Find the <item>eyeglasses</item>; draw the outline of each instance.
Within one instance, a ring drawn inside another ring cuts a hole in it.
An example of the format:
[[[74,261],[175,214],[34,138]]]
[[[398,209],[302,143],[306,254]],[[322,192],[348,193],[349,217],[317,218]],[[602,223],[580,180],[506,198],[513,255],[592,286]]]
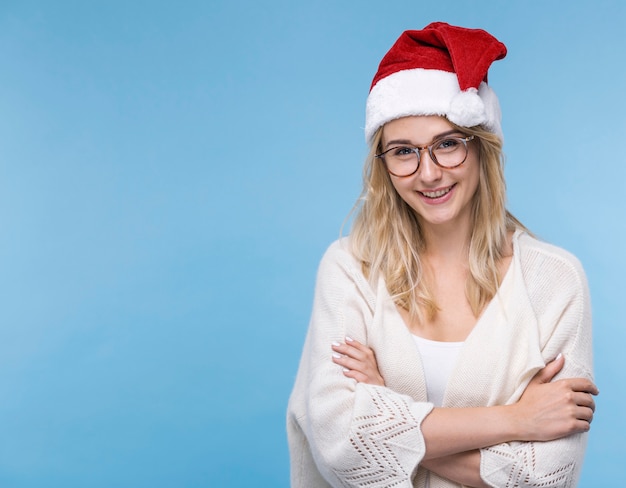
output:
[[[430,145],[421,147],[407,146],[395,146],[377,155],[385,164],[388,172],[393,175],[399,177],[407,177],[412,175],[417,172],[421,161],[421,151],[428,149],[431,160],[438,166],[447,169],[456,168],[465,162],[468,152],[467,143],[475,138],[473,136],[465,137],[445,137],[436,140]]]

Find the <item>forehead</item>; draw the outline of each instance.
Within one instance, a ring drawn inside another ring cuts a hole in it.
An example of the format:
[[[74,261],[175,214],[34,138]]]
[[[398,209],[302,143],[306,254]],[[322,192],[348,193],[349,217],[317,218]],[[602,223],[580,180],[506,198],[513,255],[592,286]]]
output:
[[[409,141],[416,144],[421,144],[428,143],[438,136],[445,133],[448,133],[455,128],[446,118],[439,116],[409,116],[397,119],[389,122],[383,126],[382,137],[383,145],[393,140],[398,140]]]

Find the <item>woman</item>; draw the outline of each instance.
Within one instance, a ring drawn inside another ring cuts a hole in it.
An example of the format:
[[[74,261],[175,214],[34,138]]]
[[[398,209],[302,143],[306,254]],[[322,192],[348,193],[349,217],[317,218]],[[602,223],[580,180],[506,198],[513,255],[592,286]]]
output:
[[[367,100],[366,137],[371,149],[367,159],[363,194],[351,235],[331,245],[320,264],[313,313],[288,412],[292,487],[356,486],[379,487],[419,486],[566,487],[576,486],[598,391],[592,381],[590,304],[585,275],[578,261],[569,253],[533,238],[506,209],[499,104],[486,79],[490,63],[505,56],[506,47],[486,32],[435,23],[420,31],[405,31],[382,60]]]

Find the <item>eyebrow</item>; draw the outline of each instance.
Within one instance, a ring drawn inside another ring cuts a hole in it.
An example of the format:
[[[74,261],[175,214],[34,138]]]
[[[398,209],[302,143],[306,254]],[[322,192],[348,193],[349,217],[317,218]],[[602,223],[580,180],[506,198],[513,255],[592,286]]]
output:
[[[393,145],[408,145],[412,146],[417,147],[413,142],[407,139],[396,139],[389,141],[385,144],[384,148],[386,149]],[[433,142],[445,137],[455,134],[461,134],[460,130],[454,129],[441,133],[432,138],[430,143],[426,144],[426,146],[432,144]]]

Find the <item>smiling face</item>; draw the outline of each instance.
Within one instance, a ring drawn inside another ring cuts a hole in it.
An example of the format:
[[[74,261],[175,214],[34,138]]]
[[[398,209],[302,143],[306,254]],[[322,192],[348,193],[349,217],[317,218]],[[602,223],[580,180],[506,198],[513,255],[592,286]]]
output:
[[[469,229],[471,216],[472,201],[478,187],[480,176],[478,149],[475,140],[468,143],[468,154],[464,163],[456,168],[448,169],[441,168],[432,161],[427,150],[421,151],[421,160],[418,171],[409,177],[390,176],[393,186],[401,198],[416,212],[422,226],[462,226]],[[382,152],[397,145],[426,146],[443,135],[450,136],[465,136],[460,132],[456,132],[454,127],[445,118],[438,116],[410,116],[388,122],[383,128],[382,137]]]

